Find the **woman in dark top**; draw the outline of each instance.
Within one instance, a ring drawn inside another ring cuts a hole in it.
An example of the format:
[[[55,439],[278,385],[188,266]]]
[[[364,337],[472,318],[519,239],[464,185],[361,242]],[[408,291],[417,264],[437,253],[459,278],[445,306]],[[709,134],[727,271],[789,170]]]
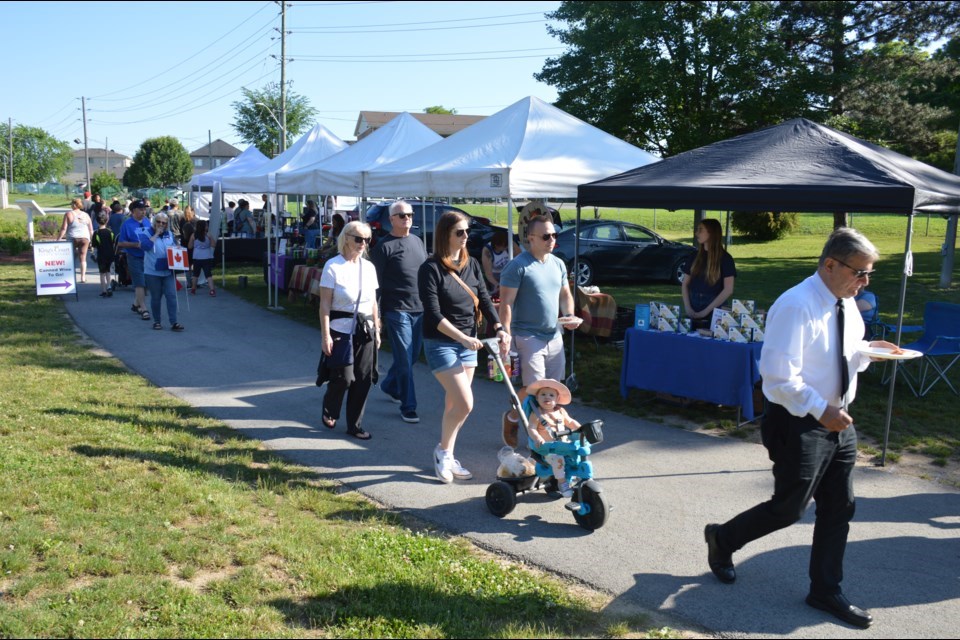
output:
[[[307,200],[306,205],[301,213],[303,230],[312,229],[320,229],[320,223],[319,212],[314,201],[312,200]]]
[[[439,218],[434,236],[435,252],[420,268],[418,274],[419,292],[424,309],[423,324],[424,346],[428,364],[445,391],[445,403],[440,441],[433,453],[436,476],[444,483],[472,479],[472,474],[461,466],[454,456],[456,437],[473,408],[472,382],[477,363],[477,351],[483,346],[477,335],[477,324],[481,313],[497,332],[502,356],[508,352],[510,338],[503,328],[485,285],[483,272],[477,261],[469,256],[466,247],[468,236],[469,220],[459,212],[447,211]]]
[[[682,294],[686,315],[692,319],[694,328],[708,327],[714,309],[721,306],[733,293],[736,270],[734,260],[725,249],[722,242],[722,229],[719,221],[712,219],[703,219],[697,227],[696,236],[699,248],[692,261],[684,266],[685,277],[682,284]]]

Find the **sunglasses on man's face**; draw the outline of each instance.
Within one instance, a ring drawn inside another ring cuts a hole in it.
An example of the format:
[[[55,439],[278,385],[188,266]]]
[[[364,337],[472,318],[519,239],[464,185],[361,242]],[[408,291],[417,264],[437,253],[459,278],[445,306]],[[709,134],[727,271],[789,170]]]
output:
[[[356,244],[364,244],[369,243],[371,239],[367,237],[354,235],[351,235],[351,236]]]
[[[468,233],[468,229],[460,228],[461,229],[456,229],[454,230],[457,237],[460,238],[464,237]]]
[[[535,236],[546,242],[552,239],[555,240],[557,239],[558,235],[555,231],[554,233],[545,233],[539,236]]]
[[[397,213],[393,215],[399,218],[405,219],[412,218],[414,214],[410,213]]]

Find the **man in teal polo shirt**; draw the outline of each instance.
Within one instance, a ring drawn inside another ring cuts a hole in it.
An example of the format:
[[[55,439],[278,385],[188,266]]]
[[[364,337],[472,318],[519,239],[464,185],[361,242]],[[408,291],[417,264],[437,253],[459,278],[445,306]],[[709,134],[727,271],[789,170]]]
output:
[[[535,216],[527,227],[529,248],[513,259],[502,271],[500,287],[501,300],[499,312],[504,329],[513,337],[513,344],[520,361],[522,388],[517,390],[521,401],[526,397],[525,387],[536,381],[548,378],[561,381],[565,378],[565,358],[561,328],[575,329],[581,321],[574,317],[574,300],[569,287],[566,267],[563,261],[552,254],[557,236],[552,220],[545,216]],[[519,417],[514,409],[503,414],[502,421],[504,442],[509,446],[517,447]]]

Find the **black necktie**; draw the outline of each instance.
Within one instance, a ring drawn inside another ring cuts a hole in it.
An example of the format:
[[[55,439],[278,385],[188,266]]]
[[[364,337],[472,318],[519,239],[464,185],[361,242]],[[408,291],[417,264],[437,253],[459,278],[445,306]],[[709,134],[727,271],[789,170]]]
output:
[[[849,378],[848,363],[844,354],[844,327],[845,321],[843,300],[838,298],[837,305],[837,310],[838,348],[840,363],[840,376],[841,374],[840,396],[841,406],[845,406],[845,397],[849,387]]]

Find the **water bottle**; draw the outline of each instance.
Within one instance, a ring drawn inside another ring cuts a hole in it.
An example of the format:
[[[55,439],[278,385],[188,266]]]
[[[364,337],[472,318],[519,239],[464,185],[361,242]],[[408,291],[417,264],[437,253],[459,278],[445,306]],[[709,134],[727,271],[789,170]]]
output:
[[[497,365],[494,357],[490,356],[488,360],[488,373],[489,379],[499,382],[503,382],[503,375],[500,369]]]
[[[510,351],[509,356],[511,381],[515,387],[519,385],[521,376],[519,358],[517,351]]]

